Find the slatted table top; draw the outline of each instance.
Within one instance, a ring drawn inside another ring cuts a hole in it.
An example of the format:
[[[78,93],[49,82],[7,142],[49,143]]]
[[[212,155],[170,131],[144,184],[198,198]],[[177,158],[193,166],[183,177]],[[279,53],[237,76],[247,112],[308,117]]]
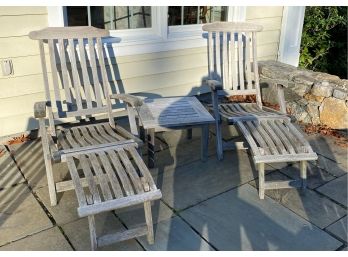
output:
[[[170,128],[184,126],[205,124],[210,123],[214,123],[214,119],[212,116],[199,101],[196,97],[166,97],[168,98],[149,99],[145,99],[144,104],[138,109],[140,118],[142,124],[145,129],[158,128]]]

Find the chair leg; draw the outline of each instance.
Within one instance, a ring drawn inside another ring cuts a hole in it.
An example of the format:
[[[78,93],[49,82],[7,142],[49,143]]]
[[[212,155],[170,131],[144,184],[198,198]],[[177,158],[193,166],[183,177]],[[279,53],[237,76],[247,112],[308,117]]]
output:
[[[307,161],[300,161],[300,171],[301,185],[301,189],[304,190],[306,189],[307,183]]]
[[[153,244],[154,242],[154,237],[153,224],[152,217],[151,206],[151,202],[149,201],[145,201],[144,204],[145,217],[148,230],[147,239],[149,244]]]
[[[265,164],[263,163],[259,163],[258,167],[259,181],[259,197],[260,199],[264,199],[265,191]]]
[[[222,138],[221,127],[221,123],[220,121],[216,121],[216,142],[217,152],[217,156],[218,160],[222,160],[223,158],[223,147]]]
[[[52,162],[50,156],[50,152],[48,140],[47,136],[48,137],[45,125],[45,120],[43,119],[39,119],[40,132],[41,136],[41,140],[43,148],[43,152],[45,165],[47,179],[48,183],[48,187],[51,205],[52,206],[58,205],[57,204],[57,199],[55,185],[53,173]]]
[[[96,231],[95,220],[94,215],[90,215],[89,217],[88,215],[88,219],[90,234],[91,246],[91,250],[93,251],[97,249],[97,240]]]
[[[44,154],[44,158],[46,171],[48,186],[49,194],[50,198],[51,206],[53,206],[57,205],[57,196],[54,179],[53,174],[53,169],[51,160],[47,154]]]

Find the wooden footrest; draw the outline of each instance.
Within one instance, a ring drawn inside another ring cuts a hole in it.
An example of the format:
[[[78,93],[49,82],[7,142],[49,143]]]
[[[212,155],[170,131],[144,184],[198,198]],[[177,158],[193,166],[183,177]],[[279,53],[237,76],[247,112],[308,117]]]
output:
[[[258,169],[259,179],[259,195],[260,199],[264,199],[265,190],[287,188],[296,188],[300,187],[304,189],[306,186],[306,166],[306,162],[310,160],[315,160],[318,158],[305,138],[288,119],[264,119],[262,120],[249,120],[237,121],[236,124],[246,139],[250,147],[254,161]],[[276,163],[279,162],[300,162],[300,179],[298,180],[265,182],[265,163]]]
[[[122,148],[117,148],[103,152],[74,154],[66,157],[67,163],[72,179],[72,184],[76,193],[77,199],[79,204],[78,213],[80,217],[96,214],[102,212],[125,207],[149,201],[156,200],[161,198],[161,192],[156,186],[150,173],[133,144],[124,144]],[[77,165],[81,166],[83,172],[78,172]]]
[[[270,120],[238,121],[237,125],[249,144],[252,152],[255,163],[264,163],[289,162],[315,160],[318,158],[316,153],[312,149],[307,141],[291,122],[285,119],[286,120]]]

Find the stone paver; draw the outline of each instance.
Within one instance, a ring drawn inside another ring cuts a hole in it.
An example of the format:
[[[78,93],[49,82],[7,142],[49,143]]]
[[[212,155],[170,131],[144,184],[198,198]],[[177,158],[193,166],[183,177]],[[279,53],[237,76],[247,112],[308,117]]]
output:
[[[348,175],[345,175],[331,181],[324,185],[316,189],[319,192],[327,196],[343,205],[347,207],[348,206],[347,199],[347,183]]]
[[[308,188],[313,189],[318,187],[326,183],[331,180],[335,179],[335,177],[329,174],[329,173],[322,169],[310,163],[308,163],[307,168],[307,186]],[[294,179],[299,179],[300,177],[299,165],[300,164],[296,163],[280,169],[281,172]]]
[[[9,153],[6,149],[3,149],[0,145],[0,152],[1,152],[0,159],[0,189],[11,187],[11,186],[16,184],[23,183],[24,179],[15,163]],[[2,149],[3,151],[2,153],[1,151]]]
[[[2,247],[0,247],[0,251],[58,251],[73,250],[69,244],[60,231],[57,227],[53,228],[49,229],[33,235],[29,236],[25,238],[6,245]]]
[[[277,190],[266,190],[266,195],[270,197],[303,218],[309,221],[322,229],[344,216],[347,212],[345,209],[326,198],[320,195],[314,191],[307,189],[304,193],[300,190],[294,189],[279,189]],[[266,175],[266,181],[289,180],[286,176],[278,172],[276,172]],[[256,182],[254,181],[249,184],[256,186]]]
[[[247,154],[241,150],[237,152],[226,152],[223,161],[218,161],[215,156],[210,157],[206,164],[199,161],[183,166],[171,171],[167,171],[154,178],[155,182],[162,191],[163,201],[176,210],[184,209],[208,198],[214,196],[227,190],[247,182],[257,177],[256,173]]]
[[[346,250],[347,240],[347,209],[328,198],[347,206],[347,150],[334,144],[334,139],[318,135],[306,136],[319,156],[319,161],[309,164],[308,179],[308,189],[305,194],[295,189],[287,189],[267,191],[265,200],[259,200],[255,187],[257,183],[257,174],[250,156],[244,151],[225,151],[223,161],[216,161],[215,142],[214,134],[209,140],[209,159],[204,163],[200,161],[200,129],[193,129],[192,139],[188,140],[186,129],[156,134],[157,165],[151,172],[163,195],[162,200],[154,202],[152,208],[155,233],[155,245],[148,245],[145,236],[104,247],[100,250],[213,250],[212,246],[221,250]],[[0,250],[71,250],[71,247],[59,229],[52,224],[47,215],[28,188],[21,174],[8,153],[0,157]],[[76,250],[90,250],[90,242],[87,218],[80,219],[77,214],[77,202],[74,190],[58,194],[58,206],[50,206],[41,143],[39,139],[9,147],[29,184],[55,220]],[[145,223],[143,205],[95,215],[98,235],[121,231]],[[278,179],[299,178],[298,166],[282,163],[266,165],[266,180]],[[69,178],[66,163],[54,165],[54,173],[57,181]],[[223,131],[225,141],[238,134],[233,127],[224,126]],[[128,126],[126,119],[121,119],[119,124]],[[214,132],[214,125],[209,129]],[[175,214],[170,208],[175,208]]]
[[[90,238],[89,231],[88,222],[87,218],[83,218],[64,225],[63,224],[62,228],[64,232],[76,250],[85,251],[90,249]],[[125,228],[114,215],[113,213],[109,212],[105,213],[95,215],[95,217],[97,236],[100,236],[105,234],[114,233],[120,232],[125,230]],[[104,247],[98,248],[98,250],[103,250],[124,251],[128,250],[133,251],[139,251],[143,250],[139,244],[133,239],[109,245]]]
[[[201,148],[201,144],[200,140],[193,139],[185,143],[172,146],[162,151],[156,153],[155,157],[156,159],[154,168],[150,169],[152,175],[157,175],[163,172],[170,172],[174,169],[192,162],[196,161],[200,161],[201,156],[200,154]],[[208,155],[211,156],[215,156],[215,141],[211,139],[209,140]],[[147,164],[147,159],[145,156],[145,161]]]
[[[330,164],[332,164],[336,163],[335,171],[333,172],[337,173],[340,172],[340,173],[336,175],[342,175],[342,172],[347,173],[348,164],[347,161],[347,148],[339,146],[336,144],[334,138],[328,136],[324,136],[316,134],[312,135],[306,136],[307,139],[313,148],[314,151],[330,160],[334,161],[335,162]],[[329,164],[327,167],[329,172],[332,168]]]
[[[348,227],[347,216],[344,217],[333,224],[327,227],[326,230],[333,234],[339,238],[347,243],[348,241]]]
[[[9,146],[10,150],[14,156],[17,163],[28,182],[30,186],[34,189],[42,187],[47,186],[47,181],[41,141],[38,139],[19,144]],[[65,179],[68,173],[68,171],[65,163],[61,163],[53,165],[53,173],[55,177],[55,181],[61,181]]]
[[[61,225],[79,219],[77,212],[78,204],[75,192],[74,190],[70,190],[65,192],[59,193],[57,195],[58,204],[55,206],[51,206],[48,191],[48,187],[43,187],[38,189],[37,189],[36,193],[39,198],[53,217],[57,224]]]
[[[343,244],[295,214],[268,197],[261,201],[258,196],[257,190],[251,186],[247,184],[213,198],[196,206],[183,211],[180,215],[192,225],[203,237],[214,245],[218,250],[335,250]]]
[[[174,218],[162,221],[154,226],[155,236],[155,242],[152,246],[148,244],[145,236],[139,238],[139,240],[143,246],[146,250],[167,251],[183,251],[214,250],[200,237],[183,221],[178,217],[174,217]]]
[[[329,173],[337,177],[347,174],[347,168],[345,164],[343,163],[337,163],[337,162],[327,158],[326,157],[319,154],[318,155],[318,160],[309,162],[325,170]]]
[[[2,245],[12,241],[20,239],[24,237],[38,232],[48,228],[52,227],[52,223],[47,216],[37,201],[31,193],[25,184],[20,184],[16,186],[6,189],[0,191],[0,245]]]

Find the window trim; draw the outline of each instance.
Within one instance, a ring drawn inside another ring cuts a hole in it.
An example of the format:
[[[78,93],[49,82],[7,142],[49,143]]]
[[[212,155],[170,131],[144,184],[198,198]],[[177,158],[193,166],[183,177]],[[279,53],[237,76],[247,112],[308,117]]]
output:
[[[112,47],[117,56],[122,56],[142,54],[166,51],[170,51],[191,48],[203,47],[206,46],[206,40],[202,35],[202,24],[175,26],[175,30],[168,28],[168,18],[167,14],[168,10],[168,6],[152,6],[151,12],[152,16],[152,29],[146,28],[126,30],[111,31],[111,37],[103,39],[103,42]],[[64,7],[60,6],[48,6],[48,22],[49,26],[63,27],[66,23],[68,17],[64,17]],[[246,15],[246,6],[228,6],[228,21],[245,21]],[[148,33],[150,31],[153,33]]]

